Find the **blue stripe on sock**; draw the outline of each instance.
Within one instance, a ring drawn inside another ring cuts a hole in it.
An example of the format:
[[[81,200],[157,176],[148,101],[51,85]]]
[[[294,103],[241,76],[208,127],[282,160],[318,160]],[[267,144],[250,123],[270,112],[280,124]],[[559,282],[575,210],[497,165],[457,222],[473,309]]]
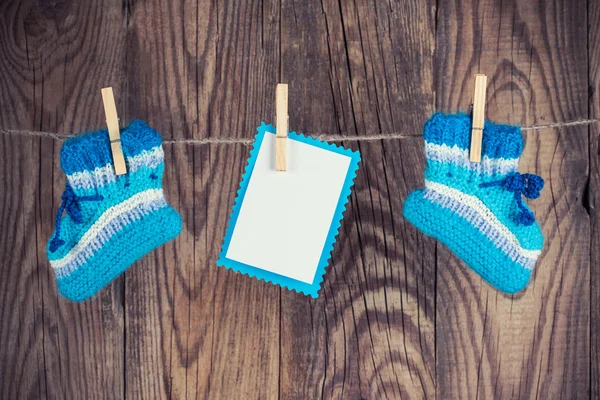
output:
[[[108,131],[105,129],[68,139],[63,145],[61,152],[61,164],[65,174],[69,175],[73,173],[88,170],[93,170],[98,167],[104,167],[108,162],[112,163],[112,155]],[[160,135],[141,120],[135,120],[127,127],[121,130],[120,134],[122,149],[125,157],[131,157],[140,153],[144,150],[149,150],[156,146],[160,146],[162,142]]]
[[[518,223],[516,216],[520,211],[514,198],[514,194],[500,187],[479,188],[479,184],[486,181],[486,177],[476,179],[472,174],[462,168],[445,163],[441,165],[439,170],[428,167],[425,173],[425,179],[429,181],[436,182],[456,189],[466,194],[474,196],[480,199],[498,219],[503,224],[519,239],[522,247],[528,250],[537,250],[543,248],[544,240],[542,231],[538,224],[527,226]],[[448,176],[447,172],[442,173],[442,171],[451,171],[452,176]]]
[[[513,261],[528,269],[532,269],[535,264],[536,260],[522,256],[517,246],[509,241],[493,226],[487,223],[483,217],[474,210],[467,206],[448,197],[429,189],[425,188],[424,193],[424,198],[441,206],[455,213],[459,216],[465,219],[491,241]]]
[[[140,204],[131,210],[117,216],[104,227],[101,231],[97,232],[93,240],[84,248],[79,251],[75,258],[63,268],[55,270],[58,279],[69,275],[77,268],[84,264],[98,251],[120,231],[124,229],[130,224],[141,219],[147,215],[169,205],[164,198],[145,203]]]
[[[124,271],[132,264],[151,251],[176,237],[181,229],[181,217],[173,208],[167,206],[127,225],[126,229],[119,232],[91,258],[83,265],[72,272],[69,276],[57,279],[59,291],[65,297],[73,301],[82,301],[94,295]]]
[[[449,210],[424,198],[422,188],[410,194],[404,204],[404,217],[424,233],[435,238],[444,244],[471,268],[485,279],[490,284],[500,290],[509,293],[515,293],[525,288],[531,276],[531,271],[513,261],[492,242],[476,228],[463,218]]]
[[[424,138],[426,142],[451,146],[455,145],[462,149],[469,149],[471,137],[471,117],[465,113],[451,114],[435,113],[427,122],[424,129]],[[506,125],[485,121],[482,143],[482,156],[486,155],[491,158],[518,158],[521,154],[523,147],[523,143],[520,128],[516,126]]]

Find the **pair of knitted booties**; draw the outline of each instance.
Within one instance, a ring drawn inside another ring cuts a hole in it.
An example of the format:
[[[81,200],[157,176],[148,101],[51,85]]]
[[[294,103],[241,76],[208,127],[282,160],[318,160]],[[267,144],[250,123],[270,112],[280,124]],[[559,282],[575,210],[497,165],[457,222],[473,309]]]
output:
[[[425,187],[412,192],[404,203],[404,217],[424,233],[435,238],[444,244],[485,280],[500,291],[514,293],[524,289],[528,283],[534,266],[543,248],[544,240],[541,229],[532,212],[523,201],[523,197],[533,199],[538,198],[545,181],[533,174],[520,174],[516,169],[524,145],[519,127],[485,122],[483,134],[481,163],[472,163],[468,160],[471,135],[471,118],[467,114],[445,115],[437,113],[425,125],[424,134],[427,163],[425,174]]]
[[[420,230],[444,243],[470,267],[497,289],[509,293],[520,292],[527,284],[545,242],[540,228],[522,197],[533,199],[538,197],[544,181],[536,175],[518,173],[517,168],[523,145],[520,128],[486,122],[482,141],[482,162],[473,164],[469,160],[471,120],[467,114],[450,115],[436,114],[426,123],[424,134],[427,165],[425,172],[425,187],[411,193],[404,204],[404,217]],[[74,301],[82,301],[94,295],[137,260],[155,248],[176,237],[181,229],[181,217],[166,201],[162,189],[164,157],[160,135],[141,121],[135,121],[121,132],[121,141],[127,167],[126,175],[115,176],[108,132],[103,130],[67,140],[61,150],[61,165],[68,179],[56,220],[56,227],[47,248],[48,257],[57,277],[58,287],[62,295]]]
[[[161,136],[142,121],[134,121],[121,132],[121,142],[128,173],[119,176],[115,175],[108,131],[104,130],[69,139],[65,142],[61,151],[61,165],[67,177],[67,181],[55,223],[55,230],[47,246],[48,259],[55,272],[60,293],[71,301],[82,301],[94,295],[124,271],[137,260],[155,248],[176,237],[181,229],[181,217],[167,202],[163,194],[162,183],[164,168],[164,157]]]

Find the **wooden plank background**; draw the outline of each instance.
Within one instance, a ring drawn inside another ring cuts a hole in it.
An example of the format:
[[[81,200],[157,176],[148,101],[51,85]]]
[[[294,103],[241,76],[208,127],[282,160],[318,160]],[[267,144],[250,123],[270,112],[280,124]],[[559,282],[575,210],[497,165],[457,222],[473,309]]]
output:
[[[540,199],[530,203],[545,233],[546,245],[529,288],[512,297],[493,290],[442,245],[424,236],[402,218],[402,204],[409,192],[422,185],[424,164],[422,126],[434,110],[466,110],[471,100],[474,72],[488,74],[487,118],[527,126],[600,118],[600,3],[596,0],[315,1],[235,0],[153,0],[25,1],[2,2],[0,13],[0,399],[187,398],[225,399],[404,398],[600,398],[600,235],[597,205],[600,200],[600,124],[526,130],[520,170],[542,175],[547,183]],[[162,133],[164,139],[251,138],[260,120],[273,121],[275,83],[290,83],[290,128],[310,134],[372,135],[387,134],[403,138],[343,144],[361,151],[363,160],[319,299],[315,300],[215,267],[227,220],[249,150],[245,144],[166,145],[166,196],[184,218],[182,235],[139,261],[95,299],[77,305],[60,298],[45,252],[65,179],[59,163],[60,141],[11,131],[24,130],[70,134],[104,127],[100,88],[113,85],[122,122],[141,117]]]

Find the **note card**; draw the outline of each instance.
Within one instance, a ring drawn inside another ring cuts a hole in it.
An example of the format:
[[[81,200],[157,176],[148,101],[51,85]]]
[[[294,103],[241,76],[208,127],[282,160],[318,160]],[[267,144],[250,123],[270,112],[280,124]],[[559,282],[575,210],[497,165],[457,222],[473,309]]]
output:
[[[309,295],[316,298],[336,239],[360,160],[360,153],[299,134],[289,133],[287,141],[287,171],[275,171],[275,127],[261,123],[237,196],[217,265]]]

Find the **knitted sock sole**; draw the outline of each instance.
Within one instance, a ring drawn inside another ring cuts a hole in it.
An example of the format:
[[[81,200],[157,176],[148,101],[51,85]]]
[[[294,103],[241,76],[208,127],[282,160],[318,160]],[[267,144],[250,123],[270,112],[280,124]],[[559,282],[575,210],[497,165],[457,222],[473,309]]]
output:
[[[515,293],[525,288],[530,278],[532,271],[513,261],[479,230],[464,218],[444,207],[425,198],[423,189],[411,192],[404,205],[404,217],[424,233],[435,238],[444,244],[455,254],[460,258],[472,269],[483,277],[488,283],[502,291],[509,293]]]
[[[178,213],[169,205],[147,215],[143,218],[130,224],[124,229],[113,236],[100,250],[93,258],[67,276],[58,279],[58,287],[61,294],[72,301],[79,302],[93,296],[104,287],[126,270],[129,266],[154,249],[173,239],[181,232],[181,219]],[[107,264],[111,268],[106,268]]]

